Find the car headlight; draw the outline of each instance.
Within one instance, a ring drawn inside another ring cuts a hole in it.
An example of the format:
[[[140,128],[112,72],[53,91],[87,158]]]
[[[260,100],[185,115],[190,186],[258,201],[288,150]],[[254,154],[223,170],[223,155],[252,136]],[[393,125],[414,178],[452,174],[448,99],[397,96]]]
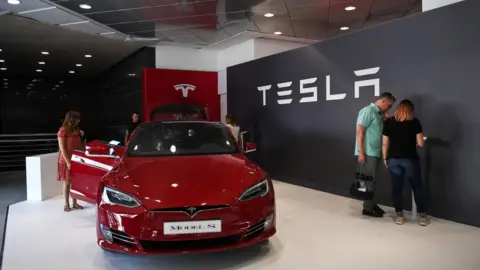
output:
[[[267,179],[264,180],[250,187],[245,191],[241,194],[238,200],[242,201],[246,201],[254,199],[254,198],[263,197],[269,193],[269,184]]]
[[[133,208],[141,205],[141,203],[135,198],[130,195],[124,193],[106,186],[103,188],[102,199],[105,203],[112,205],[119,205],[131,208]]]

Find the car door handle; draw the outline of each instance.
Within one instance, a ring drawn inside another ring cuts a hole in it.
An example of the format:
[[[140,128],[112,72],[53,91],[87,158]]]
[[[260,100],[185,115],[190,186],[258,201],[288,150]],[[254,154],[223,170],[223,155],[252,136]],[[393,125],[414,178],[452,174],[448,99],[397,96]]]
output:
[[[85,163],[85,160],[82,158],[80,158],[81,163]]]

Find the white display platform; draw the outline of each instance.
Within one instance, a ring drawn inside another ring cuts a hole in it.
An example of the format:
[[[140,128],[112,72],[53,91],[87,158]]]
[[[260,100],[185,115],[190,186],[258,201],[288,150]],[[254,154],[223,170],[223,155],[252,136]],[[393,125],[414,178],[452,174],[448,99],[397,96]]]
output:
[[[38,201],[42,201],[62,194],[62,183],[57,180],[57,170],[58,152],[56,153],[52,153],[26,157],[27,200]]]
[[[127,270],[133,269],[154,270],[290,270],[294,269],[309,270],[341,270],[345,269],[366,270],[423,270],[427,269],[444,270],[460,269],[465,270],[480,270],[480,262],[478,254],[480,247],[480,229],[443,220],[433,219],[432,224],[426,227],[419,226],[417,222],[409,220],[404,226],[395,225],[393,217],[394,213],[393,209],[385,208],[391,216],[378,219],[361,216],[361,202],[280,182],[275,182],[277,201],[277,235],[266,245],[224,252],[186,255],[136,256],[105,252],[96,245],[95,218],[95,207],[88,204],[86,209],[63,213],[63,199],[59,197],[41,202],[23,202],[11,206],[9,212],[2,270],[34,269],[39,270],[101,270],[106,269]]]

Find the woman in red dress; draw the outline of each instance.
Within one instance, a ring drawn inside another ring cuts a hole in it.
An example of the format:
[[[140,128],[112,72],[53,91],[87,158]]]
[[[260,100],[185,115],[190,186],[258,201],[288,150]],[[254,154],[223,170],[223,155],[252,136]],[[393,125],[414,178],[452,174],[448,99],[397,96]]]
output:
[[[65,119],[57,134],[60,152],[58,159],[57,181],[58,180],[63,182],[63,191],[65,202],[64,211],[68,212],[71,211],[70,202],[69,202],[71,182],[70,174],[71,162],[71,158],[74,150],[83,148],[82,137],[84,132],[79,129],[80,115],[77,111],[69,111],[66,115]],[[78,204],[76,199],[73,199],[73,203],[72,207],[75,209],[83,209],[83,207]]]

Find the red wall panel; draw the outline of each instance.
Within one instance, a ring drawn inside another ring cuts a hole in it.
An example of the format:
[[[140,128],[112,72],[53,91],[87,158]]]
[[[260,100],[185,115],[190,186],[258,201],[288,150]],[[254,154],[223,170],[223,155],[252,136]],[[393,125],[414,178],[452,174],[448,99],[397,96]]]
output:
[[[143,86],[143,117],[144,121],[150,121],[150,114],[156,107],[172,104],[184,104],[205,107],[209,116],[209,120],[214,121],[220,121],[220,99],[218,93],[218,77],[217,72],[191,71],[181,70],[173,70],[145,68],[143,74],[144,81]],[[193,90],[188,90],[185,97],[181,87],[178,85],[191,85]]]

